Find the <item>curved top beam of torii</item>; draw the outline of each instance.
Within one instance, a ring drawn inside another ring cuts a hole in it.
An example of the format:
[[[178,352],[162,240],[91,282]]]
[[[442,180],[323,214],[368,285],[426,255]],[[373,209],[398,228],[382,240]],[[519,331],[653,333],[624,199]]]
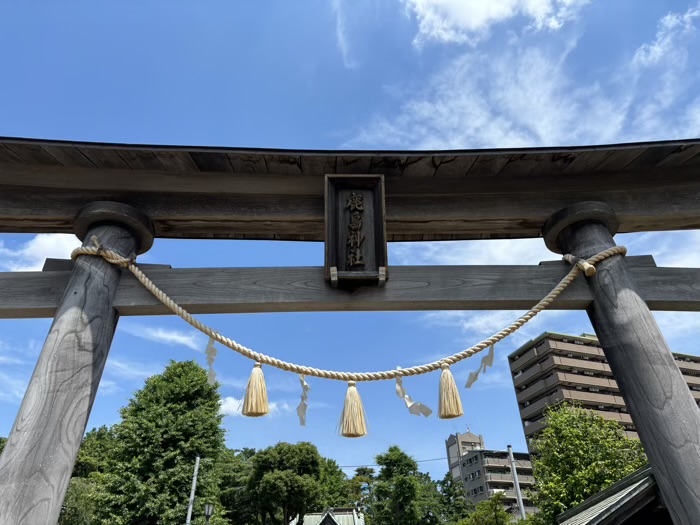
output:
[[[125,145],[0,138],[0,232],[36,233],[73,231],[72,223],[79,209],[93,201],[117,201],[133,205],[153,219],[157,237],[296,240],[323,241],[324,237],[323,174],[385,174],[387,241],[408,241],[538,237],[546,218],[564,206],[583,201],[602,201],[612,206],[620,222],[619,232],[648,231],[700,228],[700,139],[585,147],[442,151],[315,151]]]

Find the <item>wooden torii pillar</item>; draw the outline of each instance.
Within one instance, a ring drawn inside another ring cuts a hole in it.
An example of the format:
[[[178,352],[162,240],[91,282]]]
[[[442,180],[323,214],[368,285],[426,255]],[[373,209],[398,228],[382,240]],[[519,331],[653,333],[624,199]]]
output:
[[[700,521],[700,412],[674,360],[670,350],[647,305],[641,298],[623,256],[617,255],[598,263],[596,275],[586,278],[594,300],[587,309],[588,314],[647,454],[664,503],[676,525],[697,525]],[[604,203],[584,202],[566,208],[554,214],[545,225],[543,234],[548,248],[557,253],[569,253],[586,258],[616,245],[612,237],[617,231],[617,220],[612,209]]]
[[[57,523],[63,501],[105,364],[116,327],[118,316],[112,305],[122,271],[99,257],[82,256],[77,259],[8,439],[0,459],[0,519],[4,525],[53,525]],[[147,251],[153,243],[153,230],[149,219],[136,209],[123,204],[104,202],[89,205],[80,212],[75,222],[76,233],[84,242],[84,246],[93,246],[93,236],[104,247],[128,257]]]

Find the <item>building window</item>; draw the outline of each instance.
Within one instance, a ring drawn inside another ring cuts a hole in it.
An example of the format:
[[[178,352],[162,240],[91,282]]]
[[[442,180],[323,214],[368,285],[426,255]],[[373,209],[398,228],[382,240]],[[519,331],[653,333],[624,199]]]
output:
[[[480,469],[476,471],[475,476],[476,478],[480,477]]]
[[[484,492],[484,488],[485,487],[481,486],[477,489],[479,489],[479,493],[483,493]]]

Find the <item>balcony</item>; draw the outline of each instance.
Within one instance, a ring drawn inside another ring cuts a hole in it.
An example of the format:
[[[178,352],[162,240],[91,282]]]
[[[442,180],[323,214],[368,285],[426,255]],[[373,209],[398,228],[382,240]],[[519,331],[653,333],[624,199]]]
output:
[[[584,403],[604,406],[607,408],[621,408],[626,406],[622,397],[617,395],[596,393],[582,390],[576,390],[562,389],[554,392],[548,396],[540,399],[526,407],[521,408],[520,415],[522,419],[536,419],[542,413],[546,406],[554,404],[564,399],[574,401],[578,401]]]
[[[504,499],[508,500],[511,499],[515,500],[516,498],[516,494],[514,490],[496,489],[491,489],[487,491],[489,497],[492,497],[497,494],[502,494]]]
[[[508,483],[513,484],[513,478],[510,473],[506,474],[496,473],[488,473],[483,477],[487,482],[491,482]],[[534,477],[530,475],[523,475],[518,472],[518,480],[521,486],[534,484]]]
[[[517,392],[516,397],[519,403],[523,403],[545,392],[546,390],[559,385],[572,386],[580,386],[586,388],[594,387],[617,392],[619,391],[617,384],[613,379],[580,375],[557,371],[548,377],[537,382],[529,386],[524,390]]]
[[[700,372],[700,362],[696,361],[685,361],[685,356],[679,359],[680,355],[674,354],[674,358],[677,366],[682,372],[685,371],[696,372],[696,373]]]
[[[508,459],[498,458],[484,458],[483,462],[482,464],[486,467],[501,467],[510,468],[510,462]],[[516,460],[515,462],[517,471],[519,472],[522,470],[532,470],[531,462],[529,461]]]
[[[536,360],[541,358],[556,350],[570,353],[577,356],[600,357],[604,357],[602,349],[594,346],[574,344],[550,339],[544,341],[539,347],[533,348],[524,353],[516,360],[510,362],[511,371],[515,373],[520,370],[524,370]]]
[[[561,369],[565,371],[578,370],[589,372],[599,376],[612,376],[611,371],[608,364],[601,362],[560,356],[558,355],[550,355],[544,361],[534,365],[518,376],[513,379],[516,388],[528,383],[552,369]]]

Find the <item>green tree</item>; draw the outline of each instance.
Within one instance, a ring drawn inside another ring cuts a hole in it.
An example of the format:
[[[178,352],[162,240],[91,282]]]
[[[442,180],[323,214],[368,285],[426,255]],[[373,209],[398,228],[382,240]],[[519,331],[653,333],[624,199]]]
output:
[[[416,500],[416,504],[419,518],[418,522],[423,525],[440,525],[445,523],[445,509],[443,508],[441,495],[438,489],[438,483],[432,480],[428,473],[418,472],[415,478],[418,483],[418,490]]]
[[[376,456],[376,462],[381,468],[374,486],[374,499],[371,512],[374,522],[384,525],[418,525],[422,512],[417,503],[420,485],[417,478],[418,472],[417,464],[414,459],[401,450],[398,446],[391,446],[386,453]]]
[[[323,508],[349,506],[360,500],[353,497],[352,485],[345,474],[340,468],[335,460],[321,457],[321,469],[319,479],[321,490],[321,498]]]
[[[59,525],[95,525],[100,523],[97,514],[97,502],[100,498],[105,496],[102,481],[102,474],[110,470],[109,467],[115,442],[114,434],[111,428],[104,426],[87,432],[82,441],[74,467],[72,476],[65,496],[59,521]]]
[[[186,516],[189,492],[196,455],[201,457],[194,514],[195,523],[203,523],[203,503],[211,502],[219,509],[219,470],[216,465],[225,450],[218,388],[208,384],[205,370],[194,362],[171,362],[161,374],[152,376],[121,411],[122,421],[113,427],[114,437],[109,471],[99,475],[104,489],[97,494],[97,510],[103,523],[113,525],[160,525],[181,524]],[[216,513],[211,525],[227,522]]]
[[[256,510],[264,524],[277,525],[286,525],[297,516],[301,523],[306,512],[320,509],[322,495],[319,481],[322,469],[322,458],[313,444],[301,442],[297,444],[281,443],[258,452],[252,459],[253,467],[249,483],[249,491],[255,495]]]
[[[1,454],[7,440],[7,438],[1,437],[0,438],[0,454]]]
[[[596,413],[567,403],[562,403],[547,409],[545,413],[547,425],[532,444],[537,452],[534,458],[533,467],[536,482],[532,496],[533,503],[540,509],[533,521],[542,524],[553,524],[555,516],[578,504],[644,465],[647,461],[640,442],[626,437],[623,427],[618,422],[606,420]]]
[[[112,451],[115,445],[115,438],[113,429],[106,426],[102,426],[88,432],[83,439],[81,444],[73,471],[73,477],[83,478],[87,478],[90,473],[95,472],[106,472],[109,461],[112,456]]]
[[[476,505],[475,510],[467,517],[459,521],[457,525],[509,525],[513,522],[511,514],[507,512],[502,502],[502,494],[497,494],[490,499],[482,501]]]
[[[448,472],[442,480],[438,481],[444,522],[451,525],[468,516],[474,511],[474,506],[472,502],[467,500],[462,485],[454,482],[452,475]]]
[[[223,515],[232,523],[238,525],[249,525],[257,523],[256,500],[255,496],[249,491],[248,486],[253,469],[252,458],[256,452],[252,449],[234,450],[226,449],[217,464],[219,470],[220,488],[220,501]]]
[[[96,502],[98,499],[98,493],[102,490],[99,481],[93,477],[86,478],[78,477],[73,477],[70,482],[64,500],[58,525],[95,525],[99,524],[99,520],[97,516]]]
[[[357,502],[364,512],[365,516],[365,521],[367,525],[371,525],[372,521],[374,505],[374,492],[373,490],[376,478],[374,469],[370,467],[358,467],[350,481],[350,488],[353,501]]]

